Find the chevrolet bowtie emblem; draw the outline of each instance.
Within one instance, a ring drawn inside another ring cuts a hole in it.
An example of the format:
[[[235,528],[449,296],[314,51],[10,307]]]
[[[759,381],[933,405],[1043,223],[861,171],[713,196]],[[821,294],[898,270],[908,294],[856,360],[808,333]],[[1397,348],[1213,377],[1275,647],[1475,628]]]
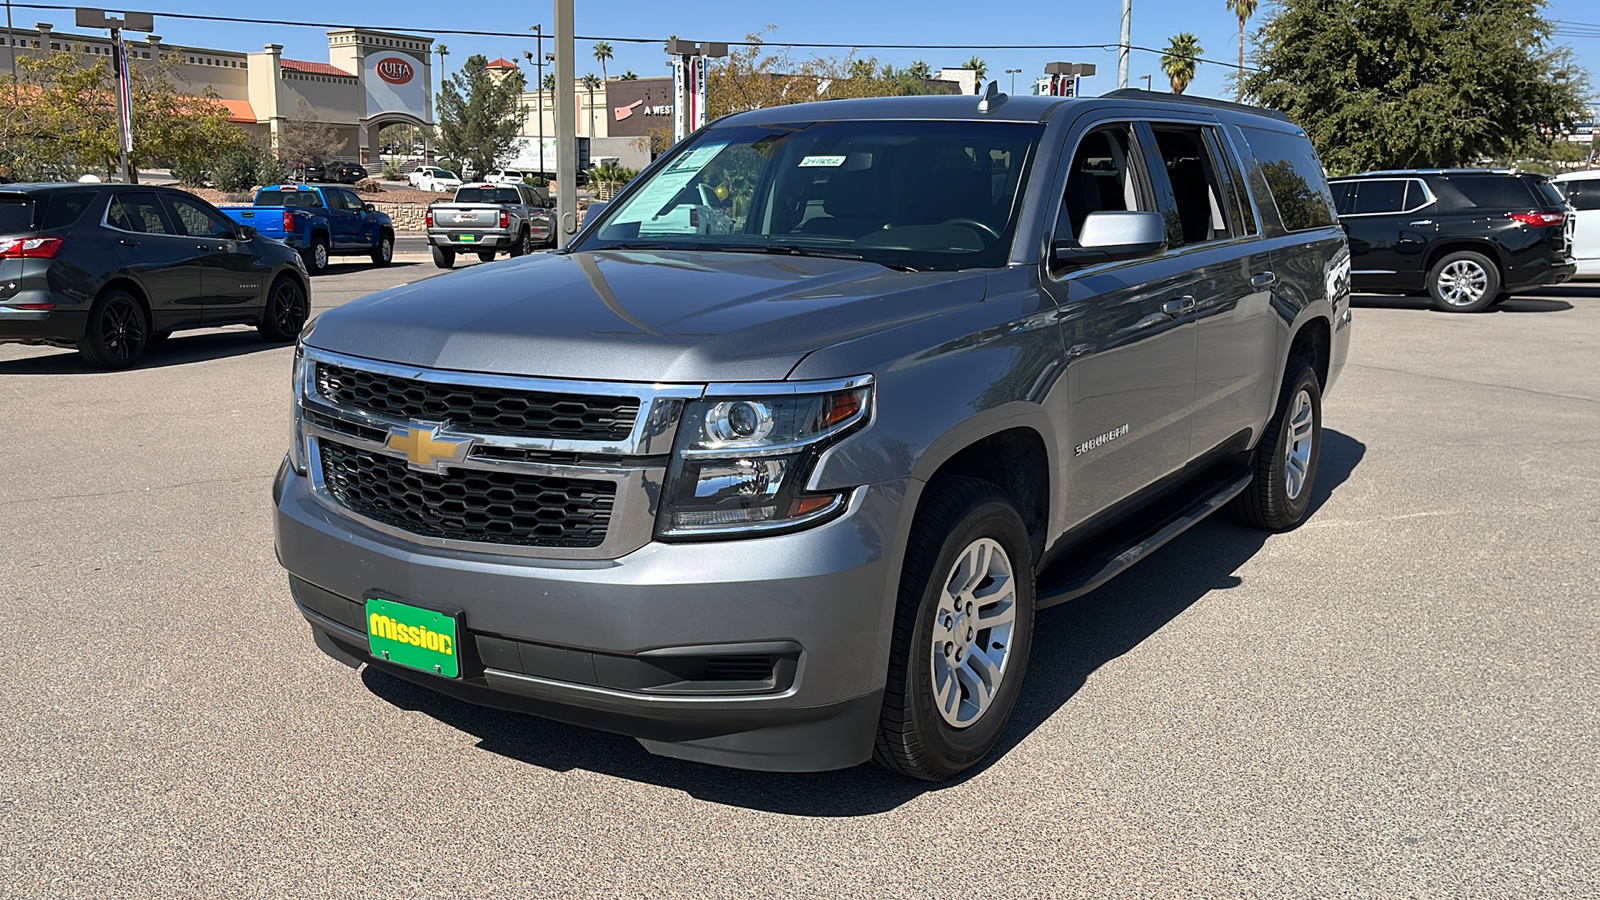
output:
[[[392,429],[386,441],[387,448],[404,454],[413,467],[435,471],[439,469],[440,462],[462,462],[473,443],[472,439],[458,441],[440,437],[443,424],[414,423],[408,427],[397,427]]]

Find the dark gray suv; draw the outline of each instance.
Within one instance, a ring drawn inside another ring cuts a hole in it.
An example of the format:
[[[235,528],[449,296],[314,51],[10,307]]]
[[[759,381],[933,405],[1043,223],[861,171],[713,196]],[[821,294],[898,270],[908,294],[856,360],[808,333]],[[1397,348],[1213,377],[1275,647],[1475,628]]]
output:
[[[323,314],[304,335],[294,368],[294,443],[274,485],[277,547],[295,599],[322,650],[463,699],[629,734],[654,753],[753,769],[821,770],[874,761],[920,779],[947,779],[980,761],[1000,740],[1027,668],[1036,610],[1083,595],[1222,506],[1263,529],[1293,529],[1310,509],[1321,441],[1321,397],[1344,366],[1349,338],[1349,255],[1319,163],[1303,133],[1280,116],[1247,107],[1129,91],[1098,98],[1005,97],[991,84],[987,95],[844,101],[761,110],[718,120],[656,161],[562,251],[397,288]]]

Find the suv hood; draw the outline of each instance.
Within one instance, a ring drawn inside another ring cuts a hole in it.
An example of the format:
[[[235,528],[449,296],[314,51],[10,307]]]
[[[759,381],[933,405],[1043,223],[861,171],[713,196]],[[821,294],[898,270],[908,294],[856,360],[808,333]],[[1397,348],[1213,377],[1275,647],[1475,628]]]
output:
[[[554,254],[482,266],[373,294],[320,315],[308,344],[321,349],[391,362],[454,370],[606,381],[677,382],[783,380],[808,352],[983,300],[987,275],[982,272],[901,273],[869,262],[747,253],[672,251],[600,251]]]

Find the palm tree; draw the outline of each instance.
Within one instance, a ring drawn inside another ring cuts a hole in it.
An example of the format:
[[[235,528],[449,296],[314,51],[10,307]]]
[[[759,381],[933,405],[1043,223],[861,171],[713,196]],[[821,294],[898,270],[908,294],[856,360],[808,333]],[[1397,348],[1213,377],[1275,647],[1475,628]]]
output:
[[[614,57],[612,45],[605,41],[598,41],[593,48],[593,56],[602,66],[602,80],[609,80],[607,69],[607,62]]]
[[[932,72],[931,67],[926,61],[918,60],[913,62],[908,69],[908,73],[913,77],[926,80],[932,78]]]
[[[553,73],[545,75],[543,83],[543,87],[545,91],[554,94],[556,82],[556,77]]]
[[[638,80],[639,76],[630,69],[624,72],[619,78],[619,80],[626,81],[633,81]]]
[[[1257,9],[1259,0],[1227,0],[1227,8],[1236,14],[1239,24],[1239,66],[1237,74],[1238,82],[1238,91],[1237,98],[1239,102],[1243,102],[1244,96],[1244,81],[1245,29],[1247,21]]]
[[[1184,32],[1172,37],[1162,55],[1160,63],[1164,73],[1168,76],[1174,93],[1182,94],[1192,81],[1196,71],[1198,59],[1204,52],[1196,35],[1190,32]]]
[[[974,71],[976,84],[975,93],[982,93],[982,84],[987,73],[987,66],[985,62],[975,54],[961,67]]]
[[[436,48],[436,52],[440,58],[441,76],[441,85],[443,84],[446,77],[445,58],[449,55],[449,51],[447,45],[443,43],[439,43]]]
[[[596,76],[591,73],[584,76],[581,80],[582,85],[586,88],[589,94],[589,129],[588,136],[594,137],[594,91],[601,86],[603,82]]]

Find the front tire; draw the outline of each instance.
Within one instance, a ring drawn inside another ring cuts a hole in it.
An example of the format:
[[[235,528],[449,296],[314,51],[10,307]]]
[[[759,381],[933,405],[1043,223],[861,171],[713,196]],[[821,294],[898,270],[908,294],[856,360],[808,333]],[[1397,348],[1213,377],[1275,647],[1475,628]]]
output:
[[[1007,495],[992,483],[968,477],[944,477],[931,482],[911,532],[900,583],[887,683],[873,759],[881,767],[919,779],[937,781],[953,778],[979,762],[996,746],[1014,709],[1028,662],[1034,619],[1033,549],[1024,523]]]
[[[1500,293],[1500,277],[1497,266],[1486,256],[1472,251],[1458,251],[1447,255],[1438,261],[1430,271],[1428,286],[1435,307],[1442,311],[1468,313],[1481,311],[1489,307]]]
[[[91,307],[83,338],[78,344],[79,353],[93,367],[108,371],[129,368],[141,359],[148,345],[150,330],[143,306],[129,293],[114,289],[103,292]]]
[[[286,343],[297,339],[310,313],[305,291],[290,277],[281,277],[271,285],[266,306],[258,323],[258,332],[264,340],[273,343]]]
[[[431,251],[434,264],[439,268],[445,269],[449,269],[453,267],[455,259],[455,252],[450,249],[438,246],[432,246]]]
[[[1230,509],[1241,523],[1278,532],[1292,530],[1303,522],[1312,498],[1320,455],[1322,426],[1320,385],[1314,370],[1307,361],[1298,357],[1291,357],[1276,413],[1265,429],[1251,458],[1252,480],[1246,490],[1235,498]]]
[[[391,264],[393,256],[394,239],[392,234],[385,232],[380,234],[379,240],[372,253],[372,263],[378,267],[386,267]]]

